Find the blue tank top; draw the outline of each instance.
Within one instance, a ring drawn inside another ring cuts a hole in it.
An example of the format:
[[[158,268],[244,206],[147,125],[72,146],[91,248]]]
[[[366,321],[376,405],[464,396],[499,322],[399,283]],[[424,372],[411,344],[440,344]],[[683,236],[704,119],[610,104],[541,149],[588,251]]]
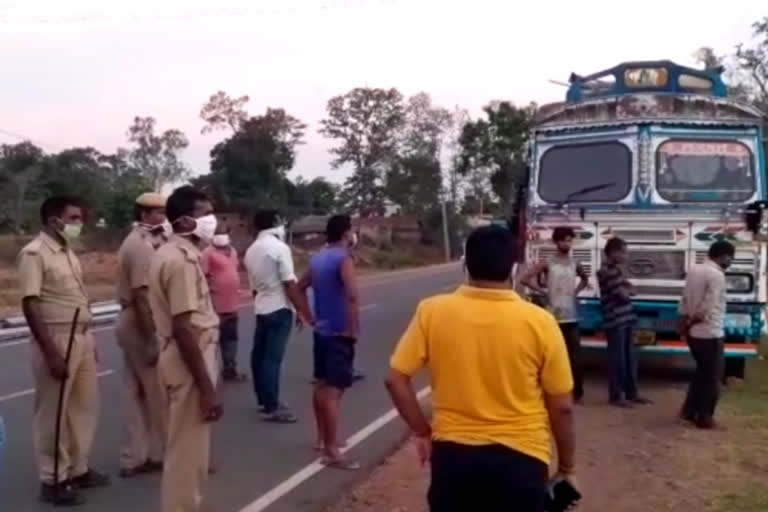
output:
[[[315,318],[316,322],[315,329],[320,334],[337,334],[347,331],[346,318],[346,296],[341,275],[341,265],[348,256],[348,252],[344,249],[336,247],[324,249],[312,257],[309,264],[313,293]]]

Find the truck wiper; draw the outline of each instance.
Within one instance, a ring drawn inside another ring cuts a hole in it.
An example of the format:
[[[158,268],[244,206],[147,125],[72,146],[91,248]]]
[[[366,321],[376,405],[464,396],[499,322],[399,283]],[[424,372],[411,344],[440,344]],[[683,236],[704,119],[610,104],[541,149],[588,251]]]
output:
[[[586,187],[582,188],[570,193],[561,201],[556,204],[556,208],[560,208],[570,201],[577,197],[590,193],[606,189],[616,185],[616,182],[614,181]]]

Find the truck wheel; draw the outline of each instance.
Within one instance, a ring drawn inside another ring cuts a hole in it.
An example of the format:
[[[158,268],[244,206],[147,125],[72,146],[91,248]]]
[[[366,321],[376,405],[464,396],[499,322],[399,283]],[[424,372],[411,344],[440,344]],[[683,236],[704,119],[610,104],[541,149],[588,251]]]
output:
[[[745,378],[745,374],[746,358],[726,358],[725,363],[725,374],[724,376],[726,380],[729,378],[737,378],[742,380]]]

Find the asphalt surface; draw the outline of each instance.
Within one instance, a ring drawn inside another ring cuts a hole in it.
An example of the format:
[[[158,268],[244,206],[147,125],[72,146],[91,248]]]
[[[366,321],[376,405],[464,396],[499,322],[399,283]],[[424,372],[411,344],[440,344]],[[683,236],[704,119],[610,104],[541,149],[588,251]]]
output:
[[[366,468],[375,465],[402,439],[405,430],[399,419],[388,421],[392,407],[382,385],[392,349],[420,298],[454,289],[463,277],[458,264],[369,277],[362,280],[362,335],[357,350],[357,368],[367,374],[367,379],[354,385],[345,398],[343,409],[342,437],[353,436],[349,456],[363,463],[363,471],[352,472],[320,468],[312,447],[315,435],[311,406],[311,333],[305,331],[293,334],[283,368],[281,398],[291,406],[301,421],[293,425],[278,425],[261,422],[249,382],[224,386],[225,416],[215,427],[212,451],[217,473],[212,476],[207,489],[208,510],[212,512],[309,512],[321,510],[364,474]],[[28,362],[28,342],[0,343],[0,412],[6,421],[7,441],[0,485],[0,512],[34,512],[52,509],[37,501],[39,486],[31,446],[32,380]],[[124,480],[117,477],[119,449],[121,438],[120,401],[120,354],[112,327],[95,329],[100,362],[101,418],[90,466],[113,475],[112,487],[87,492],[88,504],[76,509],[84,512],[159,511],[159,474]],[[243,371],[247,371],[254,321],[251,308],[245,306],[240,315],[240,340],[239,361]]]

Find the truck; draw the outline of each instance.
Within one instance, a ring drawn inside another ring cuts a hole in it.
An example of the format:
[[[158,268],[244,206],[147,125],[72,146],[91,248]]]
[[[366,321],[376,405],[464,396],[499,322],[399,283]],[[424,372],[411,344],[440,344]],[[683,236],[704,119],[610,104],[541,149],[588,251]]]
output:
[[[726,375],[744,378],[745,358],[754,357],[765,323],[767,254],[765,241],[768,228],[765,212],[768,192],[763,129],[764,113],[729,96],[720,69],[696,69],[665,61],[626,62],[587,76],[571,74],[565,101],[540,107],[530,139],[529,172],[518,227],[526,263],[548,258],[556,251],[550,237],[556,225],[574,228],[573,258],[589,272],[590,288],[579,294],[582,347],[605,349],[596,271],[600,266],[606,241],[617,236],[628,242],[629,260],[625,269],[634,288],[634,306],[638,317],[633,340],[641,352],[670,355],[687,353],[689,348],[676,331],[679,303],[688,268],[706,260],[708,248],[717,239],[734,243],[736,252],[732,267],[727,270],[727,311],[725,319]]]

